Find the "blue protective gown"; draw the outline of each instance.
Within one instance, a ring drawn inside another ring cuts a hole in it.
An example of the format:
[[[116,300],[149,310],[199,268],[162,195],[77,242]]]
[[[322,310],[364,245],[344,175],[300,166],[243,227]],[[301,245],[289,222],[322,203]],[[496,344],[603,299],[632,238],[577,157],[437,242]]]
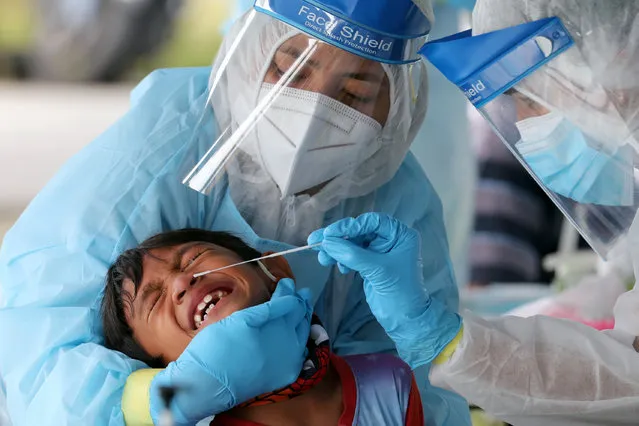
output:
[[[223,181],[208,198],[181,185],[178,169],[188,155],[198,155],[189,146],[205,107],[210,67],[155,71],[132,92],[130,111],[96,140],[69,161],[33,201],[6,237],[0,252],[0,280],[4,300],[0,309],[0,374],[5,380],[9,410],[14,426],[49,425],[124,425],[120,402],[127,375],[145,365],[101,346],[100,300],[107,269],[118,254],[157,233],[171,229],[195,227],[234,232],[261,251],[287,249],[288,245],[260,239],[238,213]],[[327,214],[326,222],[370,209],[393,215],[421,231],[424,243],[424,274],[430,292],[456,310],[457,291],[447,254],[447,246],[439,200],[415,159],[409,155],[393,180],[368,196],[347,200]],[[329,331],[334,351],[339,355],[394,351],[394,346],[368,309],[359,276],[342,276],[317,264],[315,252],[302,252],[289,257],[299,287],[309,287],[314,291],[316,309]],[[470,425],[466,401],[455,394],[429,386],[426,370],[416,372],[428,425]],[[201,136],[201,142],[210,145],[214,128],[209,139]],[[213,123],[212,110],[208,122]]]

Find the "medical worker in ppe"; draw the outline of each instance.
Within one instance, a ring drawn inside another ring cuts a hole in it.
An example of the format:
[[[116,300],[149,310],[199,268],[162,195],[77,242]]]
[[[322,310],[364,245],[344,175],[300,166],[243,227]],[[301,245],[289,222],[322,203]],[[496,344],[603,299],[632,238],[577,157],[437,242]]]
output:
[[[639,1],[519,1],[479,0],[474,11],[474,34],[464,33],[427,44],[422,52],[466,93],[516,156],[597,251],[605,257],[622,243],[630,247],[635,268],[635,276],[639,276],[639,217],[636,199],[635,161],[638,130],[639,93],[637,75],[639,60]],[[374,314],[396,344],[401,357],[414,367],[436,360],[431,376],[434,382],[453,389],[492,414],[515,425],[636,425],[639,412],[639,295],[636,289],[621,296],[615,305],[615,330],[600,332],[579,323],[547,317],[482,319],[465,312],[461,317],[422,291],[418,265],[430,263],[430,250],[420,247],[419,233],[387,216],[367,215],[358,218],[343,220],[311,235],[309,243],[323,242],[320,261],[328,265],[337,262],[341,271],[358,271],[364,279],[366,297]]]
[[[429,104],[438,106],[428,110],[428,114],[417,132],[411,145],[411,151],[425,172],[438,194],[442,204],[451,260],[458,285],[462,288],[468,280],[468,252],[474,212],[474,197],[476,174],[475,160],[465,116],[468,106],[463,95],[439,73],[428,70]],[[462,28],[474,5],[474,0],[436,1],[433,6],[436,19],[436,24],[429,35],[430,39],[445,36]],[[233,22],[254,6],[254,0],[235,0],[230,21],[224,28],[226,33]],[[446,141],[445,145],[432,142],[435,140]],[[460,118],[454,118],[459,113]]]
[[[131,94],[131,109],[122,119],[69,162],[32,203],[6,237],[0,255],[0,277],[4,297],[0,315],[3,349],[0,353],[0,372],[5,382],[10,413],[15,426],[38,424],[150,424],[163,408],[156,393],[159,385],[183,385],[173,404],[178,424],[190,424],[219,412],[298,375],[304,348],[270,329],[263,334],[280,336],[279,341],[264,345],[266,352],[254,355],[264,366],[290,359],[267,377],[253,377],[242,364],[220,371],[214,367],[220,356],[215,327],[207,327],[208,345],[190,346],[174,366],[160,372],[102,347],[98,310],[106,269],[119,254],[153,234],[170,229],[193,227],[233,232],[260,251],[279,251],[304,242],[312,230],[345,217],[369,211],[388,212],[421,231],[433,259],[423,267],[423,278],[433,296],[454,311],[457,307],[457,291],[450,263],[439,199],[415,159],[406,154],[426,111],[427,89],[424,68],[416,53],[429,30],[432,17],[429,1],[383,0],[314,2],[261,0],[231,28],[212,68],[165,70],[150,74]],[[361,278],[354,273],[346,276],[317,264],[315,253],[307,252],[288,257],[299,287],[312,289],[314,310],[322,320],[338,354],[394,351],[395,347],[363,301]],[[416,372],[429,425],[469,425],[468,405],[459,395],[429,385],[426,368]],[[289,322],[281,326],[292,329],[304,326],[292,305]],[[241,335],[242,329],[224,330],[225,336]]]

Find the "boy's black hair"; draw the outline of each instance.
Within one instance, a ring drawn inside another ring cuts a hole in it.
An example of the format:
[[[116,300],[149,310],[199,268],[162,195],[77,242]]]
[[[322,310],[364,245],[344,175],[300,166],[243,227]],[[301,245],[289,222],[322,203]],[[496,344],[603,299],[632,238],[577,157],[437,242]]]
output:
[[[161,233],[144,241],[136,248],[127,250],[118,257],[107,273],[104,295],[101,305],[102,322],[106,348],[119,351],[130,357],[141,361],[153,368],[161,368],[165,366],[163,360],[150,356],[133,337],[133,332],[126,319],[125,312],[125,303],[130,303],[137,292],[141,283],[143,272],[143,259],[153,249],[173,247],[192,242],[202,242],[215,244],[235,252],[243,260],[250,260],[258,257],[262,254],[249,246],[240,239],[228,233],[189,228]],[[128,279],[133,282],[135,290],[134,295],[128,295],[123,289],[123,282]]]

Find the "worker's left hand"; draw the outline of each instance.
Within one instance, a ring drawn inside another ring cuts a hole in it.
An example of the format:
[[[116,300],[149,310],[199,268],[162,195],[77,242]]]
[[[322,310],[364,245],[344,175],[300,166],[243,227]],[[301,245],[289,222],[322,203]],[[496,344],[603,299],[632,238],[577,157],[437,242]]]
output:
[[[414,368],[432,361],[457,334],[461,326],[461,318],[455,313],[451,312],[438,300],[431,298],[424,284],[421,250],[421,239],[419,233],[390,216],[376,213],[367,213],[355,219],[347,218],[314,232],[308,239],[309,244],[322,243],[319,255],[319,262],[326,266],[337,263],[342,273],[353,269],[363,277],[366,299],[373,314],[397,346],[400,357]]]

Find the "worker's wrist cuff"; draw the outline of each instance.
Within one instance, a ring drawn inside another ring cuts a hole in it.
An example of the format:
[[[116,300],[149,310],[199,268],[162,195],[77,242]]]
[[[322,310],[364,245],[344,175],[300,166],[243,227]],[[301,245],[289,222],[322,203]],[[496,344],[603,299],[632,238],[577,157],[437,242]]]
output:
[[[133,372],[127,379],[122,398],[122,410],[126,426],[153,426],[153,422],[150,411],[150,389],[152,381],[158,373],[162,371],[161,369],[143,369]]]
[[[463,336],[463,324],[455,337],[451,341],[434,360],[433,363],[437,365],[445,363],[449,361],[453,355],[459,344]]]

